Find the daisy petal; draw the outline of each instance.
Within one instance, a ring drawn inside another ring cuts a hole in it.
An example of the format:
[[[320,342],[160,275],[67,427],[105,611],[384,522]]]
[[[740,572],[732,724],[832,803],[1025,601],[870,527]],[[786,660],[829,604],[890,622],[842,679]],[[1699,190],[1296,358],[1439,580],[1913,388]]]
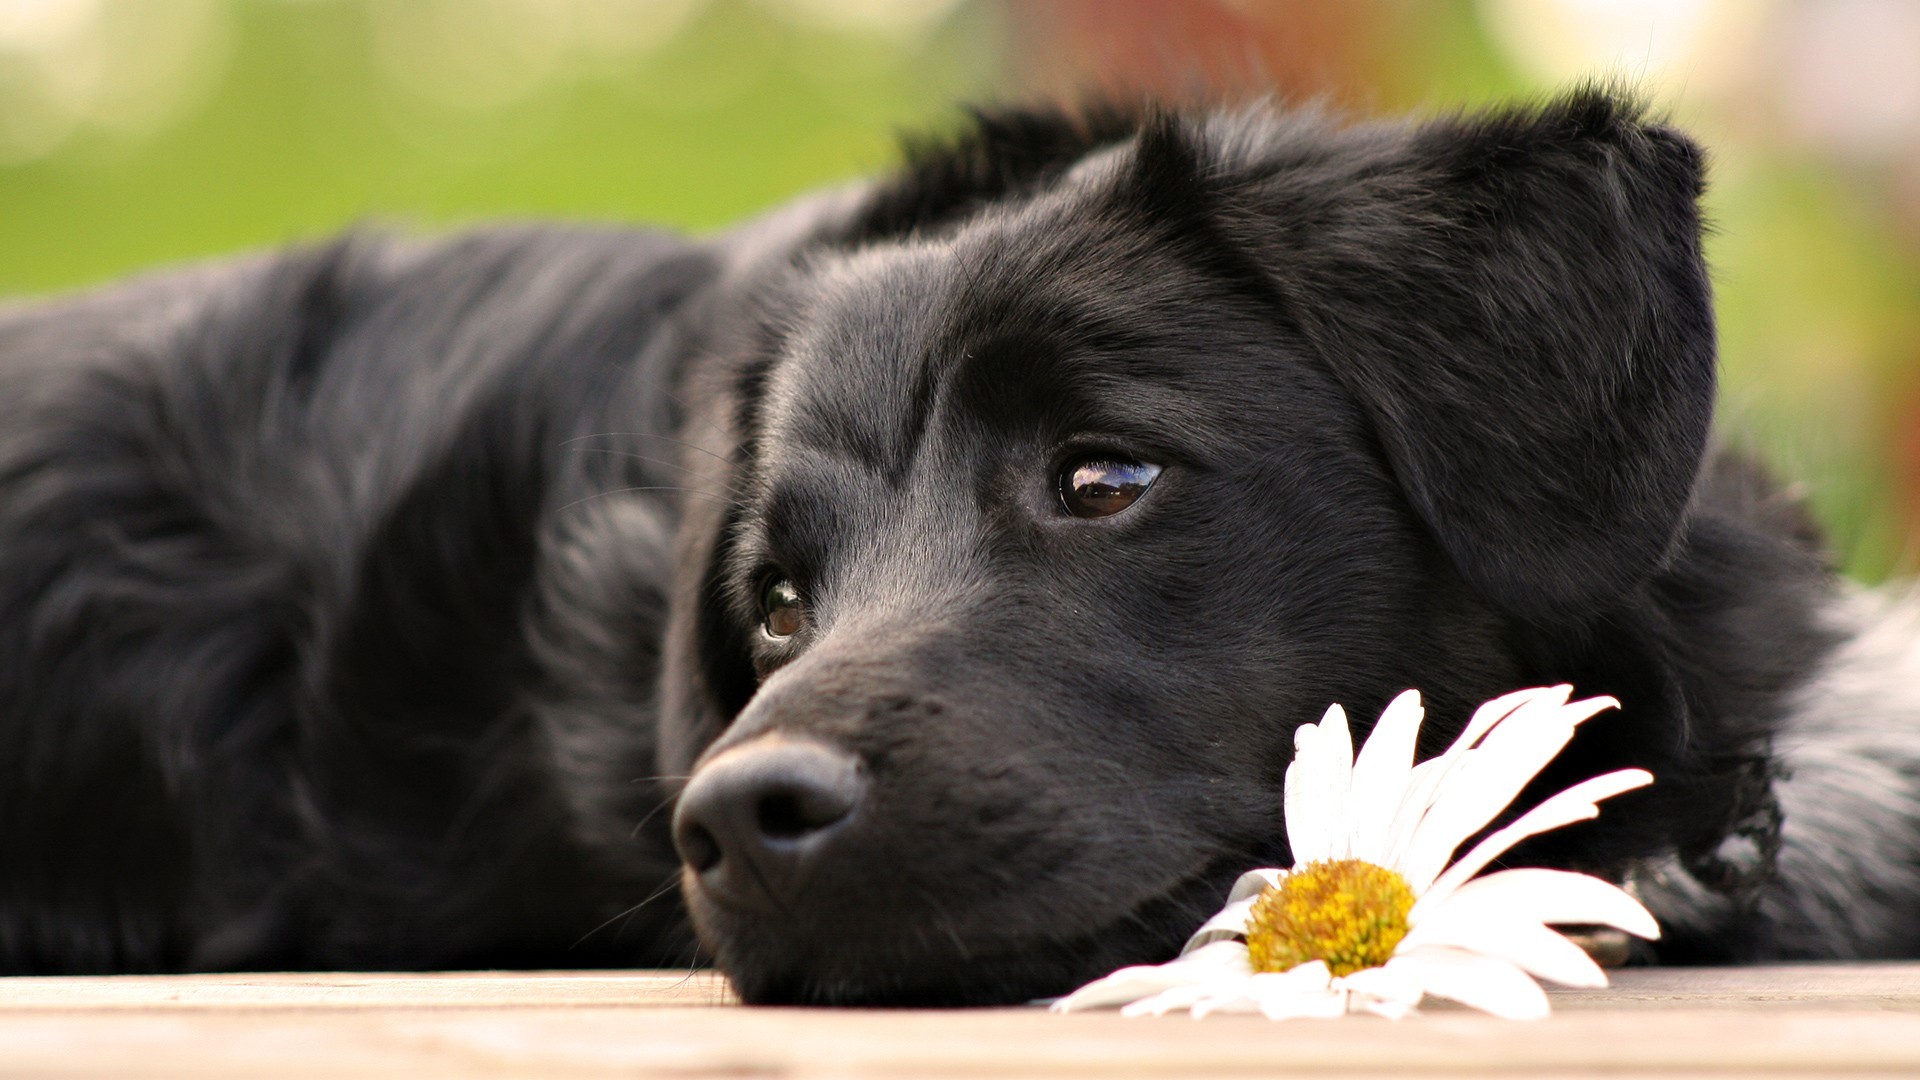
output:
[[[1258,999],[1259,1010],[1268,1020],[1303,1019],[1335,1019],[1345,1014],[1349,1007],[1347,995],[1333,991],[1322,991],[1264,996]]]
[[[1353,764],[1351,780],[1350,829],[1351,848],[1348,856],[1380,864],[1386,859],[1392,826],[1407,789],[1417,737],[1424,715],[1418,690],[1408,690],[1397,696],[1383,712],[1363,744]]]
[[[1337,1010],[1344,1000],[1329,989],[1330,976],[1323,963],[1302,965],[1285,973],[1230,974],[1171,988],[1123,1008],[1122,1016],[1159,1015],[1188,1008],[1197,1019],[1214,1012],[1233,1013],[1263,1013],[1278,1020],[1292,1016],[1326,1015]]]
[[[1417,1011],[1415,1007],[1396,1001],[1355,994],[1350,1003],[1351,1011],[1370,1013],[1391,1020],[1397,1021]]]
[[[1442,869],[1459,845],[1494,819],[1573,738],[1578,724],[1616,703],[1612,698],[1597,698],[1566,704],[1557,702],[1555,696],[1528,700],[1491,730],[1480,745],[1466,754],[1436,788],[1428,815],[1417,825],[1402,870],[1416,891],[1425,888]]]
[[[1228,898],[1230,903],[1257,897],[1270,888],[1277,887],[1287,875],[1287,871],[1274,868],[1259,868],[1242,873],[1231,888]]]
[[[1322,719],[1321,751],[1325,756],[1329,790],[1328,805],[1333,811],[1327,858],[1338,859],[1348,857],[1352,827],[1351,808],[1352,770],[1354,754],[1349,725],[1344,710],[1335,706]]]
[[[1251,910],[1258,897],[1254,897],[1232,902],[1207,920],[1188,940],[1182,949],[1181,955],[1185,956],[1202,947],[1220,941],[1241,937],[1245,933]]]
[[[1127,1018],[1135,1018],[1143,1016],[1161,1016],[1171,1010],[1190,1007],[1193,1003],[1190,995],[1197,989],[1193,987],[1180,987],[1124,1005],[1119,1014]],[[1181,997],[1184,992],[1187,996]]]
[[[1500,871],[1470,880],[1432,909],[1435,913],[1477,908],[1501,913],[1499,917],[1522,918],[1548,924],[1606,925],[1651,940],[1661,936],[1658,923],[1648,910],[1622,888],[1590,875],[1558,870],[1523,868]],[[1425,916],[1418,904],[1409,915],[1409,923],[1422,926]]]
[[[1311,961],[1280,973],[1258,973],[1249,982],[1249,992],[1259,1011],[1269,1019],[1312,1018],[1333,1018],[1347,1012],[1347,995],[1334,987],[1330,971],[1324,961]]]
[[[1483,908],[1478,911],[1459,912],[1448,906],[1411,931],[1399,946],[1409,952],[1428,946],[1450,947],[1506,961],[1537,977],[1570,986],[1597,988],[1607,986],[1607,977],[1587,953],[1568,939],[1538,922]]]
[[[1524,839],[1571,823],[1597,817],[1598,802],[1652,783],[1652,774],[1640,769],[1625,769],[1591,778],[1545,800],[1510,824],[1488,836],[1439,876],[1422,895],[1416,906],[1443,900],[1502,854]]]
[[[1488,733],[1516,712],[1531,705],[1546,702],[1556,706],[1563,705],[1569,700],[1572,690],[1570,683],[1556,686],[1521,690],[1490,700],[1479,707],[1453,744],[1435,760],[1450,763],[1468,750],[1479,744]]]
[[[1121,968],[1103,978],[1087,984],[1051,1004],[1048,1011],[1060,1013],[1139,1004],[1167,991],[1192,984],[1152,966]]]
[[[1283,801],[1289,845],[1295,865],[1345,856],[1348,844],[1348,806],[1353,758],[1350,732],[1344,710],[1337,704],[1330,706],[1318,725],[1302,725],[1295,733],[1295,756],[1285,775]]]
[[[1283,801],[1284,823],[1291,857],[1295,866],[1317,857],[1328,846],[1321,830],[1325,815],[1312,801],[1317,794],[1314,747],[1319,731],[1318,724],[1303,724],[1294,731],[1294,756],[1284,774]]]
[[[1120,969],[1103,978],[1087,984],[1052,1004],[1051,1011],[1062,1012],[1109,1007],[1142,1000],[1184,986],[1203,986],[1235,977],[1245,978],[1253,974],[1245,945],[1237,941],[1222,941],[1204,947],[1165,964],[1134,966]]]
[[[1338,984],[1354,995],[1356,1005],[1363,1010],[1396,1019],[1413,1011],[1424,995],[1424,991],[1417,981],[1408,978],[1404,972],[1392,970],[1389,965],[1363,969],[1341,978]]]
[[[1395,956],[1385,967],[1421,985],[1428,994],[1452,1000],[1506,1019],[1540,1019],[1550,1014],[1550,1007],[1544,991],[1523,970],[1508,962],[1455,949],[1429,946]]]
[[[1332,987],[1334,981],[1329,968],[1324,960],[1314,960],[1299,964],[1283,972],[1258,972],[1254,977],[1260,988],[1266,993],[1285,992],[1325,991]]]
[[[1251,979],[1243,978],[1229,982],[1210,985],[1194,984],[1175,987],[1128,1005],[1121,1010],[1121,1015],[1128,1018],[1149,1015],[1159,1016],[1175,1010],[1193,1010],[1197,1017],[1207,1011],[1252,1012],[1257,1010],[1252,998],[1245,992],[1245,986]]]
[[[1231,888],[1226,906],[1204,923],[1189,939],[1180,952],[1183,956],[1214,942],[1239,937],[1244,933],[1253,902],[1269,888],[1277,887],[1287,872],[1272,868],[1261,868],[1243,873]]]
[[[1408,780],[1408,791],[1393,824],[1387,866],[1404,872],[1417,834],[1428,810],[1437,800],[1439,787],[1489,732],[1517,711],[1535,702],[1563,705],[1571,695],[1572,686],[1564,685],[1517,691],[1489,701],[1478,708],[1463,730],[1443,753],[1415,766]],[[1439,855],[1439,862],[1430,864],[1435,874],[1452,850],[1451,846]],[[1433,856],[1422,854],[1422,863],[1430,863]]]
[[[1282,973],[1258,973],[1246,978],[1190,988],[1193,993],[1162,996],[1187,1001],[1196,1020],[1214,1012],[1235,1013],[1261,1013],[1272,1019],[1336,1015],[1344,1010],[1344,996],[1332,991],[1330,974],[1324,962],[1311,962]]]
[[[1406,790],[1402,797],[1389,831],[1386,853],[1381,865],[1392,868],[1404,866],[1409,847],[1419,825],[1430,807],[1435,790],[1451,763],[1437,757],[1415,765],[1408,774]]]

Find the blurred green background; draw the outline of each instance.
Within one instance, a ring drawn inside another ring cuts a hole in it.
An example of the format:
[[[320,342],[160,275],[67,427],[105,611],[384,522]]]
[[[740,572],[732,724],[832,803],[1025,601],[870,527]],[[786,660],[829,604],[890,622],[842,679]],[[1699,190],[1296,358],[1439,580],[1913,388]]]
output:
[[[1871,580],[1915,569],[1920,537],[1920,3],[1901,0],[617,0],[0,0],[0,296],[64,289],[171,262],[300,240],[367,220],[420,229],[502,217],[559,217],[711,229],[813,187],[887,166],[897,132],[951,126],[957,101],[1115,93],[1260,93],[1327,100],[1360,113],[1435,110],[1530,95],[1591,75],[1633,81],[1713,149],[1712,240],[1727,380],[1722,430],[1806,485],[1850,570]]]

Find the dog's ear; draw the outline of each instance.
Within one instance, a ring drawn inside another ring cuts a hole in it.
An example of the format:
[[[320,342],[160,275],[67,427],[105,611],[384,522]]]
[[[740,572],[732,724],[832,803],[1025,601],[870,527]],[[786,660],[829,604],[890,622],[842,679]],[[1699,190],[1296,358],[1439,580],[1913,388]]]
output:
[[[1386,130],[1357,129],[1268,150],[1273,157],[1227,201],[1229,222],[1285,296],[1302,331],[1370,417],[1391,466],[1416,509],[1468,581],[1497,604],[1524,618],[1546,620],[1594,615],[1646,580],[1671,547],[1704,451],[1713,401],[1715,341],[1709,289],[1700,249],[1701,152],[1681,134],[1646,121],[1639,107],[1589,89],[1542,108]]]

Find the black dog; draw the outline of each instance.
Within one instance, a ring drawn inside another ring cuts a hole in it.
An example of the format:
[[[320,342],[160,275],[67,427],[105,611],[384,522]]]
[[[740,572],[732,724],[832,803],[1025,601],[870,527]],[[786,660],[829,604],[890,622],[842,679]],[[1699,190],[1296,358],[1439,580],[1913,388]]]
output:
[[[0,967],[13,972],[687,963],[697,935],[750,1001],[1006,1002],[1059,992],[1123,963],[1166,959],[1246,867],[1286,863],[1279,793],[1294,728],[1337,700],[1364,721],[1405,686],[1424,690],[1437,742],[1482,698],[1553,681],[1619,697],[1534,790],[1637,764],[1659,783],[1523,854],[1628,880],[1667,922],[1662,960],[1910,955],[1920,943],[1920,732],[1912,731],[1920,636],[1829,574],[1811,525],[1752,468],[1707,452],[1716,348],[1699,235],[1700,151],[1629,104],[1590,90],[1543,107],[1409,125],[1342,127],[1310,114],[992,113],[885,180],[809,200],[710,243],[629,232],[495,231],[427,245],[357,237],[323,249],[179,273],[9,314],[0,324]]]

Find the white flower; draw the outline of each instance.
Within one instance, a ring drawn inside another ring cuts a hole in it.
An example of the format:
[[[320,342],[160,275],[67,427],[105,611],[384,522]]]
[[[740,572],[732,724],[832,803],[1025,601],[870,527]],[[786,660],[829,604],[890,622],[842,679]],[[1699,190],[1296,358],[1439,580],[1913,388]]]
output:
[[[1581,988],[1606,986],[1605,972],[1550,924],[1603,924],[1650,939],[1660,933],[1653,917],[1621,888],[1587,875],[1547,869],[1511,869],[1474,877],[1529,836],[1598,816],[1598,802],[1653,781],[1644,769],[1621,770],[1587,780],[1551,797],[1448,863],[1460,845],[1487,826],[1571,740],[1579,723],[1618,702],[1606,697],[1570,702],[1571,686],[1522,690],[1482,705],[1450,748],[1426,762],[1412,762],[1423,711],[1417,691],[1407,691],[1390,704],[1355,759],[1345,712],[1334,704],[1318,725],[1302,725],[1285,779],[1284,809],[1294,868],[1253,870],[1236,881],[1224,909],[1201,926],[1175,961],[1121,969],[1055,1002],[1056,1012],[1123,1005],[1126,1014],[1261,1012],[1270,1018],[1331,1017],[1354,1011],[1400,1017],[1429,994],[1510,1018],[1545,1017],[1549,1003],[1534,977]]]

